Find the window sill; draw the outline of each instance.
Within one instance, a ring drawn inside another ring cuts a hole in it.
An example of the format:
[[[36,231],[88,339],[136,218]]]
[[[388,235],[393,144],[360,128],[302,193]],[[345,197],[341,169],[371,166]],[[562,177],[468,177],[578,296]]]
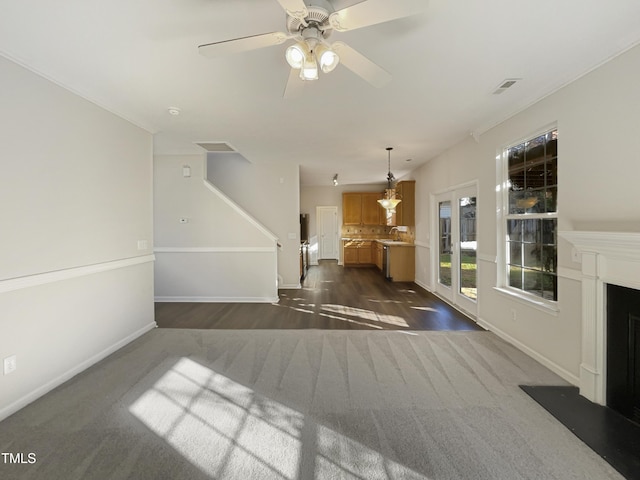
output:
[[[506,296],[511,299],[528,306],[553,316],[558,316],[559,310],[556,302],[552,302],[546,301],[538,297],[524,293],[519,292],[513,289],[502,287],[494,287],[494,290],[501,294]]]

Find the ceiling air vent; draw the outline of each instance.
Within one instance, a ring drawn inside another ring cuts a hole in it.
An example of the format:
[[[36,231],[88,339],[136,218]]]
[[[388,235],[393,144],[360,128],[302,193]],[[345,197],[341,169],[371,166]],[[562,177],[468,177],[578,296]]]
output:
[[[204,149],[209,152],[236,152],[235,148],[224,142],[196,142],[196,144]]]
[[[502,93],[506,90],[514,85],[517,81],[522,80],[518,78],[512,78],[510,79],[505,79],[496,89],[493,93],[495,95],[501,94]]]

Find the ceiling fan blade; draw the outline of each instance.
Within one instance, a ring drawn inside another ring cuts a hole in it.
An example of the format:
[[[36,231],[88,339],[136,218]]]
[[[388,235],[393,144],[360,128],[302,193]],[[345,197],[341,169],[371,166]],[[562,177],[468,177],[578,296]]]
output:
[[[340,63],[372,85],[377,88],[381,88],[390,82],[393,77],[389,73],[357,51],[342,42],[335,42],[331,47],[338,55],[340,59]]]
[[[308,10],[303,0],[278,0],[279,3],[289,16],[302,20],[306,18],[308,14]]]
[[[291,37],[291,36],[281,32],[268,33],[229,40],[201,45],[198,48],[199,53],[208,57],[215,57],[230,54],[238,53],[281,44]]]
[[[291,68],[290,72],[286,86],[283,94],[283,98],[289,99],[296,98],[300,96],[305,85],[305,82],[299,78],[299,70]]]
[[[428,0],[368,0],[332,13],[329,18],[330,25],[337,31],[346,31],[369,26],[413,15],[425,11],[428,4]]]

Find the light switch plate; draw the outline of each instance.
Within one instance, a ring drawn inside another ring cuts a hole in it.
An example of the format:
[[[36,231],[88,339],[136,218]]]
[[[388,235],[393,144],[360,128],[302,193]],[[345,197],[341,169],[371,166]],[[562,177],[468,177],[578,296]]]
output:
[[[11,373],[16,370],[17,366],[17,359],[16,355],[12,355],[10,356],[5,358],[4,361],[4,375],[7,375]]]

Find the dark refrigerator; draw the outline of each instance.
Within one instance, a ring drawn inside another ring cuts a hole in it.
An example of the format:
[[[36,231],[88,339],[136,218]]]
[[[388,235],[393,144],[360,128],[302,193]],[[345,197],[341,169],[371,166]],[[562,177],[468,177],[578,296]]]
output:
[[[300,272],[301,280],[305,278],[308,269],[309,263],[309,214],[300,214]]]
[[[300,214],[300,241],[301,243],[310,241],[309,240],[309,214]]]

